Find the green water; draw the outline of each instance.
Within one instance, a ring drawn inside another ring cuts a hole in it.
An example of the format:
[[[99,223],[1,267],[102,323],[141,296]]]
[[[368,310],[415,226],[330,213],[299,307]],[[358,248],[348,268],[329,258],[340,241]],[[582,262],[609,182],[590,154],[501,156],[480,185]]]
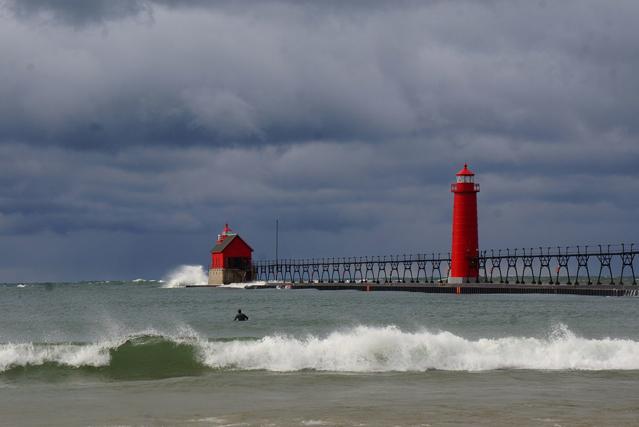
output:
[[[162,288],[158,282],[88,282],[71,284],[0,285],[0,420],[2,425],[372,425],[639,425],[639,299],[543,295],[457,295],[384,292]],[[238,308],[250,316],[247,322],[232,321]]]

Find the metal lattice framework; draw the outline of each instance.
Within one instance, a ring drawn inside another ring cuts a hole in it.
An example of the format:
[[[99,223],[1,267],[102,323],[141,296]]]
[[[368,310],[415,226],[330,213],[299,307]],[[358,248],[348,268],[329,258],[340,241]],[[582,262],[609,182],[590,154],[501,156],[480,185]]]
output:
[[[635,257],[639,253],[634,244],[598,245],[487,250],[481,251],[477,260],[479,267],[479,282],[487,283],[546,284],[608,284],[612,285],[637,284],[634,267]],[[256,280],[279,280],[292,283],[351,283],[355,282],[388,283],[441,283],[447,278],[451,263],[450,253],[357,257],[255,261],[254,265]]]

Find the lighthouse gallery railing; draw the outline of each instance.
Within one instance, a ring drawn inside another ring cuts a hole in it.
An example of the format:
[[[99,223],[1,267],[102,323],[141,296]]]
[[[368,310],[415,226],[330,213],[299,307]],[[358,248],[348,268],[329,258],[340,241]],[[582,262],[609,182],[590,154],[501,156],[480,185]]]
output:
[[[637,284],[634,266],[636,257],[639,253],[634,244],[569,246],[483,250],[475,260],[479,267],[479,281],[484,283],[549,284],[607,284],[612,285]],[[270,260],[253,262],[256,280],[268,280],[296,283],[345,283],[360,282],[383,283],[437,283],[445,281],[450,269],[450,254],[433,253],[427,254],[301,259]]]

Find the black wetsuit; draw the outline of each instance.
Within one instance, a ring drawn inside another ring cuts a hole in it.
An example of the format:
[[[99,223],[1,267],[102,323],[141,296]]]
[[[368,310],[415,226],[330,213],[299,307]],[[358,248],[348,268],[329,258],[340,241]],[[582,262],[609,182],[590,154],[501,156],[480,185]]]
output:
[[[234,321],[244,321],[248,320],[248,316],[243,313],[239,313],[235,316]]]

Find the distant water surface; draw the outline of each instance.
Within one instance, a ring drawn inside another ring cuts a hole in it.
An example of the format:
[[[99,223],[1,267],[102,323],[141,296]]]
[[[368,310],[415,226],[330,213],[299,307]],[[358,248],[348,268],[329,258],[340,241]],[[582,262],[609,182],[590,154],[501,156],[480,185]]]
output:
[[[128,282],[98,282],[0,285],[0,424],[97,425],[183,424],[190,425],[525,425],[639,425],[639,299],[546,295],[460,295],[387,292],[163,288],[161,283],[141,280]],[[251,317],[246,323],[232,321],[238,308]]]

